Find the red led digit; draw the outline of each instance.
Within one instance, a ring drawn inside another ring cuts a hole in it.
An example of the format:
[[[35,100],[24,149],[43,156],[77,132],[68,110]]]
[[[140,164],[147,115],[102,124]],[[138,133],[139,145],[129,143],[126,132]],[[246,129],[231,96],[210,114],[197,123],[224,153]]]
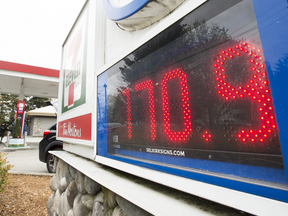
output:
[[[169,72],[165,74],[162,80],[161,87],[162,85],[162,94],[164,121],[165,132],[168,138],[172,141],[186,141],[187,137],[191,133],[192,129],[191,121],[189,97],[186,95],[189,95],[187,84],[187,78],[186,80],[187,75],[180,70],[178,69]],[[167,82],[178,77],[181,87],[181,93],[182,109],[184,121],[184,130],[182,131],[172,131],[170,128],[170,117],[169,98],[167,90]]]
[[[234,57],[238,57],[233,53],[240,53],[240,55],[247,55],[249,59],[250,67],[251,78],[248,84],[243,86],[235,87],[235,89],[239,89],[237,93],[231,90],[225,85],[223,84],[228,82],[220,74],[215,72],[216,76],[217,86],[219,89],[218,94],[227,100],[234,100],[238,98],[249,97],[254,101],[256,101],[258,105],[257,109],[260,113],[259,117],[262,124],[252,130],[246,131],[243,130],[236,135],[244,142],[251,141],[253,142],[257,140],[258,141],[263,142],[274,129],[275,131],[276,125],[275,118],[273,110],[273,106],[271,98],[270,91],[267,86],[268,82],[266,79],[267,75],[264,68],[264,65],[259,62],[262,58],[260,55],[260,50],[258,49],[251,49],[251,46],[247,43],[243,43],[240,45],[238,45],[233,48],[229,48],[225,51],[222,51],[217,57],[216,64],[213,65],[219,70],[225,71],[224,67],[226,59],[223,59],[222,53],[226,53],[224,54]],[[250,48],[251,50],[248,53],[244,51]],[[219,62],[224,62],[224,64],[219,65]],[[251,139],[245,139],[249,137]],[[221,78],[223,80],[221,83]]]
[[[155,108],[154,97],[153,84],[151,80],[150,80],[143,82],[135,86],[136,91],[144,90],[142,89],[148,88],[149,98],[149,106],[150,118],[151,136],[151,137],[154,141],[156,137],[156,133],[155,126],[156,128],[155,119]]]
[[[127,100],[126,99],[127,103],[127,116],[128,132],[128,138],[131,139],[132,137],[131,122],[131,109],[130,94],[130,89],[126,88],[128,89],[123,90],[122,94],[125,95]]]

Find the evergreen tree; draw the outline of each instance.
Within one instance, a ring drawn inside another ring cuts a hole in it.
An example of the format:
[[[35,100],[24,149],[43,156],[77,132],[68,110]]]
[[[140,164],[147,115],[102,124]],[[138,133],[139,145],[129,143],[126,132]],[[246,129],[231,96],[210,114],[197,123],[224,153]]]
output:
[[[20,138],[21,131],[20,128],[20,122],[18,118],[16,118],[16,122],[14,128],[13,134],[13,138]]]
[[[0,94],[0,123],[7,123],[10,127],[14,121],[16,110],[16,105],[18,100],[18,96],[7,94]]]

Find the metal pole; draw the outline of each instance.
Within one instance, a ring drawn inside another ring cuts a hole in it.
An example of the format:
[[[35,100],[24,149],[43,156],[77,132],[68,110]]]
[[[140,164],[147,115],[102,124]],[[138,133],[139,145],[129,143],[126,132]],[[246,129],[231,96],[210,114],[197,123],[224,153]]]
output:
[[[27,131],[25,131],[24,136],[24,147],[27,147],[26,139],[27,137]]]
[[[9,138],[10,134],[10,131],[7,131],[7,139],[6,144],[4,144],[7,148],[9,145],[9,140],[10,136]]]

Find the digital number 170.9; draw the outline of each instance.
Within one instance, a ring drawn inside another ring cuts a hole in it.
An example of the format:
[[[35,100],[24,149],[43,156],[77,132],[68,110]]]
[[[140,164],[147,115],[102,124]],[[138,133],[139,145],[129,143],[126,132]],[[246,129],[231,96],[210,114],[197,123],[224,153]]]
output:
[[[253,142],[258,141],[263,142],[276,128],[276,122],[271,98],[267,80],[267,74],[264,69],[264,65],[259,63],[263,58],[258,54],[260,50],[250,46],[247,42],[225,50],[218,54],[214,66],[215,67],[214,74],[216,74],[217,87],[219,88],[218,94],[226,100],[234,100],[238,98],[248,97],[258,102],[258,109],[260,116],[261,124],[256,128],[250,128],[250,130],[240,130],[236,136],[244,142],[248,141]],[[182,71],[177,69],[164,74],[161,83],[163,119],[164,121],[164,131],[170,141],[185,141],[192,132],[191,113],[190,107],[189,90],[187,83],[187,75]],[[249,60],[250,65],[248,70],[251,75],[250,79],[246,86],[231,86],[226,80],[225,65],[225,61],[241,55],[247,55]],[[184,121],[184,129],[181,131],[172,131],[170,125],[170,118],[169,99],[167,89],[167,83],[173,79],[178,79],[180,83],[181,97],[182,105],[181,103]],[[155,110],[154,92],[153,88],[154,84],[150,79],[139,84],[134,87],[136,91],[140,91],[144,90],[148,91],[149,97],[150,127],[151,137],[154,141],[156,137]],[[127,107],[128,138],[132,139],[131,112],[130,89],[128,88],[121,93],[126,97]],[[202,136],[208,142],[211,138],[211,134],[207,130]]]

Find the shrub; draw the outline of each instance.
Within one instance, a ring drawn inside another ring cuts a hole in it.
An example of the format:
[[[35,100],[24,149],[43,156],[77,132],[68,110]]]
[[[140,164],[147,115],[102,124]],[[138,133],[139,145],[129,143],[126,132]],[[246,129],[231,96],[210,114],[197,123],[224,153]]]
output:
[[[13,166],[8,164],[7,159],[6,157],[7,153],[4,153],[0,152],[0,192],[4,192],[6,188],[6,186],[9,182],[8,175],[9,177],[9,173],[8,172]]]
[[[14,128],[13,134],[13,138],[18,138],[19,137],[20,138],[21,129],[20,128],[20,123],[18,118],[16,118],[16,122]]]

